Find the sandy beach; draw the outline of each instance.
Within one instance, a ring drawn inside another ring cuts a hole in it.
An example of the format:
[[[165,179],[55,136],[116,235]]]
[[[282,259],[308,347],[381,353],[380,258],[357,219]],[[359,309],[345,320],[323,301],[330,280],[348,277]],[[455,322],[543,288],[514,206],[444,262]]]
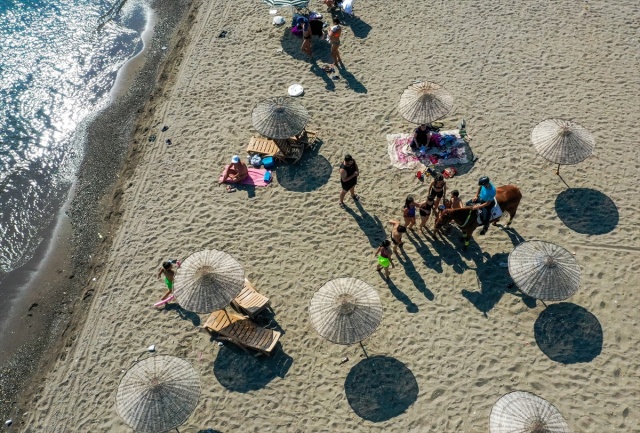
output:
[[[271,23],[268,6],[254,0],[212,0],[193,4],[194,19],[184,21],[188,43],[174,43],[171,61],[131,140],[131,151],[113,193],[119,220],[105,251],[91,264],[95,279],[85,287],[88,312],[65,340],[44,379],[20,403],[13,429],[26,432],[132,432],[117,414],[114,398],[122,375],[155,345],[157,353],[188,359],[200,375],[201,393],[197,408],[179,432],[487,432],[491,406],[504,394],[517,390],[532,392],[556,405],[574,432],[640,432],[640,344],[636,331],[640,293],[635,290],[640,259],[638,205],[637,113],[640,106],[640,6],[635,1],[523,1],[516,7],[510,2],[356,2],[356,16],[345,21],[340,50],[346,67],[333,79],[320,68],[331,61],[327,44],[314,38],[315,63],[306,62],[299,49],[301,40]],[[404,197],[427,195],[413,171],[390,167],[385,136],[415,128],[398,114],[399,95],[414,80],[429,80],[443,85],[454,97],[454,109],[441,121],[450,128],[464,117],[477,161],[471,171],[448,181],[448,189],[459,189],[464,201],[474,194],[479,176],[488,175],[496,185],[517,184],[524,196],[511,230],[493,227],[463,251],[457,230],[444,237],[410,234],[387,283],[375,270],[374,248],[389,234],[388,220],[401,218]],[[270,325],[282,329],[281,346],[271,358],[255,358],[227,343],[221,346],[198,328],[208,316],[152,307],[165,288],[155,274],[163,259],[184,257],[206,248],[223,250],[236,258],[259,291],[270,298],[275,315]],[[283,96],[293,82],[306,88],[300,101],[311,113],[310,129],[320,129],[322,142],[295,166],[279,165],[272,186],[226,193],[215,181],[232,154],[243,156],[252,134],[251,109],[267,97]],[[322,339],[309,324],[308,306],[314,292],[328,279],[353,276],[374,286],[382,301],[384,318],[376,332],[363,342],[369,359],[358,345],[338,346]],[[508,289],[507,255],[523,240],[553,241],[575,254],[582,271],[581,288],[563,303],[543,303]],[[562,179],[555,175],[555,166],[537,156],[530,142],[531,129],[542,120],[553,117],[571,119],[589,129],[597,141],[594,155],[579,165],[562,167]],[[347,198],[345,210],[338,207],[339,166],[345,153],[353,154],[360,168],[360,206]],[[311,0],[311,8],[325,12],[320,0]],[[278,9],[289,23],[292,12]]]

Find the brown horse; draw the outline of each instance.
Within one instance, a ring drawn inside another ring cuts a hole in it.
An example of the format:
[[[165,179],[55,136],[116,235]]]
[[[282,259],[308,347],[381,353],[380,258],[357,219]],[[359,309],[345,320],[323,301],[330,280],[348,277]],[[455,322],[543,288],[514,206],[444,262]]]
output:
[[[465,248],[468,246],[473,233],[479,225],[477,221],[477,214],[470,206],[456,209],[445,209],[439,213],[435,222],[435,229],[437,230],[443,227],[450,222],[454,221],[462,231],[464,235],[463,238]],[[496,188],[496,195],[497,201],[503,213],[508,212],[510,217],[506,225],[509,226],[516,214],[522,195],[518,187],[514,185],[505,185]],[[500,218],[490,221],[495,225]]]

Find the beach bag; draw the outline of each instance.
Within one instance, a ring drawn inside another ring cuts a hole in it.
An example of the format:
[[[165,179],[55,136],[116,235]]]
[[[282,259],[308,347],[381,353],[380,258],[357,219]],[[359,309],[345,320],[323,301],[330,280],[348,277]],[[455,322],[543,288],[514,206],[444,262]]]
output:
[[[262,158],[258,155],[256,154],[251,157],[250,160],[251,165],[255,168],[260,168],[260,167],[262,163]]]
[[[443,172],[443,176],[448,179],[454,177],[457,173],[456,169],[453,167],[447,167]]]
[[[302,36],[303,31],[301,25],[299,28],[297,24],[296,26],[292,27],[291,29],[291,33],[297,36]]]
[[[264,175],[264,182],[269,183],[270,183],[272,179],[272,175],[271,171],[266,171]]]

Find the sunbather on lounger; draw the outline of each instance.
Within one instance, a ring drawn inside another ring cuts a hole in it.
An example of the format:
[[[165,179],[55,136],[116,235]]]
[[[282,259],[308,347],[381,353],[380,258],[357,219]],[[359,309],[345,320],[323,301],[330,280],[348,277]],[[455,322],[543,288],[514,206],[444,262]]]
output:
[[[232,163],[226,167],[223,173],[221,181],[218,183],[238,183],[244,180],[248,175],[248,168],[246,164],[240,160],[239,155],[234,155],[231,161]],[[226,189],[232,189],[231,184]]]

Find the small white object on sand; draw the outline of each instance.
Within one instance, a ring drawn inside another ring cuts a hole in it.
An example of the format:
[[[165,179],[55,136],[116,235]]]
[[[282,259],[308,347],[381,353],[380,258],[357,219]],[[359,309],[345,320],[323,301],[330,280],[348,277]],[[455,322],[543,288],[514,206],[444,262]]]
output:
[[[148,347],[148,351],[151,352],[155,352],[155,345],[152,345]]]
[[[272,15],[276,15],[277,13],[277,9],[271,9],[270,11],[269,9],[269,14]]]
[[[5,425],[8,427],[12,425],[13,421],[10,419],[6,421],[5,420]]]

